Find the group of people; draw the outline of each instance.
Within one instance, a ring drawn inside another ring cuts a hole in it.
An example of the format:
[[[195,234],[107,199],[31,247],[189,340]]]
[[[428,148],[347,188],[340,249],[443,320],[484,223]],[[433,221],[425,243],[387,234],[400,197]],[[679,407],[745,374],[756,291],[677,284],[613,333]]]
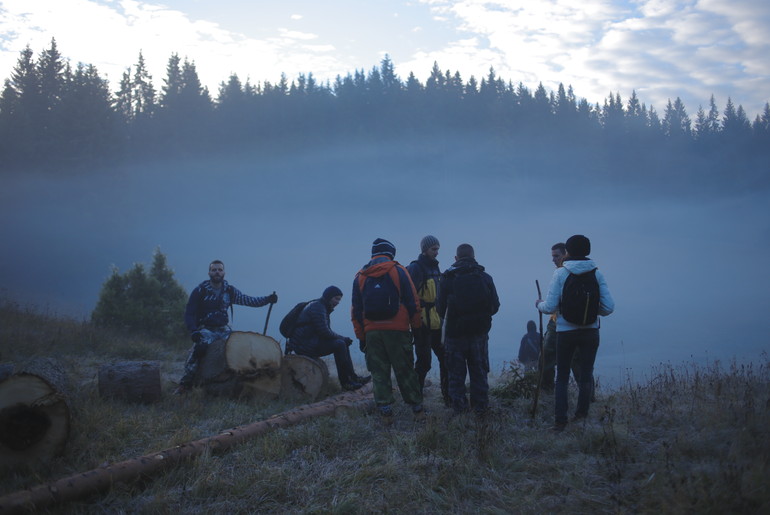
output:
[[[319,298],[303,305],[287,340],[287,350],[315,358],[334,354],[339,382],[344,389],[357,389],[371,380],[377,410],[387,424],[392,422],[394,398],[391,375],[395,376],[402,399],[411,409],[416,419],[424,419],[423,393],[433,354],[438,360],[441,393],[445,404],[457,414],[470,411],[482,418],[488,411],[488,338],[493,316],[499,311],[500,303],[493,279],[476,260],[474,248],[465,242],[457,247],[453,264],[442,273],[437,258],[440,248],[439,240],[430,234],[420,241],[420,255],[405,268],[395,260],[396,248],[390,241],[379,238],[372,243],[370,260],[354,276],[350,318],[370,376],[356,375],[349,349],[354,340],[332,331],[329,316],[342,300],[343,292],[336,286],[328,286]],[[572,292],[574,286],[564,287],[572,275],[588,274],[596,281],[595,293],[586,293],[598,297],[598,315],[607,316],[614,310],[614,304],[603,276],[589,257],[591,243],[585,236],[576,235],[551,250],[557,268],[545,299],[537,299],[536,306],[540,312],[552,315],[543,345],[546,371],[551,361],[556,365],[556,430],[562,430],[567,424],[567,387],[574,354],[579,352],[578,403],[575,418],[585,418],[593,389],[593,366],[599,342],[598,317],[575,322],[565,319],[560,311],[562,290]],[[192,291],[185,312],[185,321],[194,342],[176,393],[184,393],[192,387],[198,364],[210,342],[230,335],[228,312],[233,304],[256,307],[278,302],[276,293],[262,297],[246,296],[224,280],[224,266],[220,260],[209,264],[209,278]],[[539,353],[539,336],[527,344]],[[529,321],[527,334],[536,334],[534,321]],[[544,384],[553,383],[553,371],[549,380],[546,372]],[[470,377],[470,392],[466,391],[466,376]],[[529,355],[525,366],[533,366]]]

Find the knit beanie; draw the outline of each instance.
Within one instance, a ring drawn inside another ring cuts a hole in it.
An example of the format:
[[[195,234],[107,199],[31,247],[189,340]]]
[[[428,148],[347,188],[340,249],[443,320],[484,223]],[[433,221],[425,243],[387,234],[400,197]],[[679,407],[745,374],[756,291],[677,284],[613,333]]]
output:
[[[342,296],[343,294],[341,290],[336,286],[333,285],[328,287],[323,291],[322,298],[324,301],[328,301],[336,296]]]
[[[395,247],[392,243],[384,239],[378,238],[373,242],[372,249],[372,257],[379,255],[389,255],[392,259],[395,257],[396,251]]]
[[[420,243],[421,251],[423,253],[428,249],[436,245],[440,245],[439,241],[436,237],[431,235],[427,235],[422,239]]]
[[[567,252],[571,258],[580,258],[588,256],[590,254],[591,250],[590,240],[583,235],[573,235],[565,243]]]

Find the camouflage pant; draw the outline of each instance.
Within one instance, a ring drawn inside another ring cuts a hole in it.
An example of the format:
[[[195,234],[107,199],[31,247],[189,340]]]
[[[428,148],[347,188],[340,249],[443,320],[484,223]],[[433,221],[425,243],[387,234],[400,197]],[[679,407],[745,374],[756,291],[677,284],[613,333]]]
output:
[[[204,328],[199,330],[201,337],[200,342],[194,344],[185,363],[183,376],[178,383],[185,387],[189,387],[193,384],[195,375],[198,369],[198,365],[200,360],[205,354],[208,347],[211,343],[220,339],[227,339],[231,333],[231,329],[228,325],[217,328]]]
[[[367,369],[371,372],[374,398],[377,406],[384,406],[392,404],[395,400],[392,389],[391,370],[395,373],[397,383],[404,402],[413,406],[422,404],[422,397],[417,376],[413,368],[413,351],[409,332],[395,331],[369,331],[366,335],[366,350],[365,354]]]
[[[467,410],[469,406],[466,396],[465,378],[467,372],[470,377],[470,406],[478,413],[483,413],[488,407],[488,384],[487,375],[489,371],[488,348],[488,334],[466,336],[445,338],[445,356],[448,371],[449,393],[453,409],[458,413]]]

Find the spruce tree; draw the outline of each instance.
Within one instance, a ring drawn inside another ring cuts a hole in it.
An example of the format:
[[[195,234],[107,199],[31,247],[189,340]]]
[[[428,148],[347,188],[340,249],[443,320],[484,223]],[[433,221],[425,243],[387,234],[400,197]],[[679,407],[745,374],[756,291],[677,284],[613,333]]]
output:
[[[185,292],[173,275],[173,271],[167,267],[166,256],[156,249],[149,274],[141,263],[136,264],[124,274],[120,274],[118,268],[113,268],[111,275],[103,284],[97,304],[91,316],[93,323],[99,326],[115,328],[162,339],[174,339],[182,337],[186,334],[183,321],[186,298]]]

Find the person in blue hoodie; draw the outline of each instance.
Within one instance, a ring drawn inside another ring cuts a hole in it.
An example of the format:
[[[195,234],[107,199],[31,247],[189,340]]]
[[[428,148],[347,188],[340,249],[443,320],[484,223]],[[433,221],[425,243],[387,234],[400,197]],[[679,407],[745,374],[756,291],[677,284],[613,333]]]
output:
[[[551,428],[556,431],[564,430],[568,421],[568,386],[570,369],[574,353],[579,349],[580,355],[580,374],[578,400],[573,421],[587,417],[593,388],[593,369],[599,344],[600,316],[609,316],[614,310],[614,301],[609,291],[605,278],[593,260],[587,257],[591,251],[590,240],[583,235],[574,235],[566,241],[567,256],[563,262],[563,266],[555,270],[545,300],[537,299],[534,306],[541,312],[547,314],[558,312],[556,323],[557,349],[555,400],[555,425]],[[570,275],[579,275],[594,273],[598,289],[598,315],[595,319],[585,324],[570,322],[564,318],[562,299],[566,281]]]
[[[225,339],[229,337],[231,330],[227,311],[234,304],[252,307],[261,307],[278,301],[276,293],[261,297],[253,297],[245,295],[225,280],[225,269],[222,261],[216,260],[210,263],[208,271],[209,279],[199,284],[191,293],[186,306],[184,317],[186,326],[190,332],[193,345],[185,365],[183,377],[179,380],[179,386],[174,393],[179,394],[186,393],[191,387],[200,360],[205,354],[209,344],[220,339]]]

